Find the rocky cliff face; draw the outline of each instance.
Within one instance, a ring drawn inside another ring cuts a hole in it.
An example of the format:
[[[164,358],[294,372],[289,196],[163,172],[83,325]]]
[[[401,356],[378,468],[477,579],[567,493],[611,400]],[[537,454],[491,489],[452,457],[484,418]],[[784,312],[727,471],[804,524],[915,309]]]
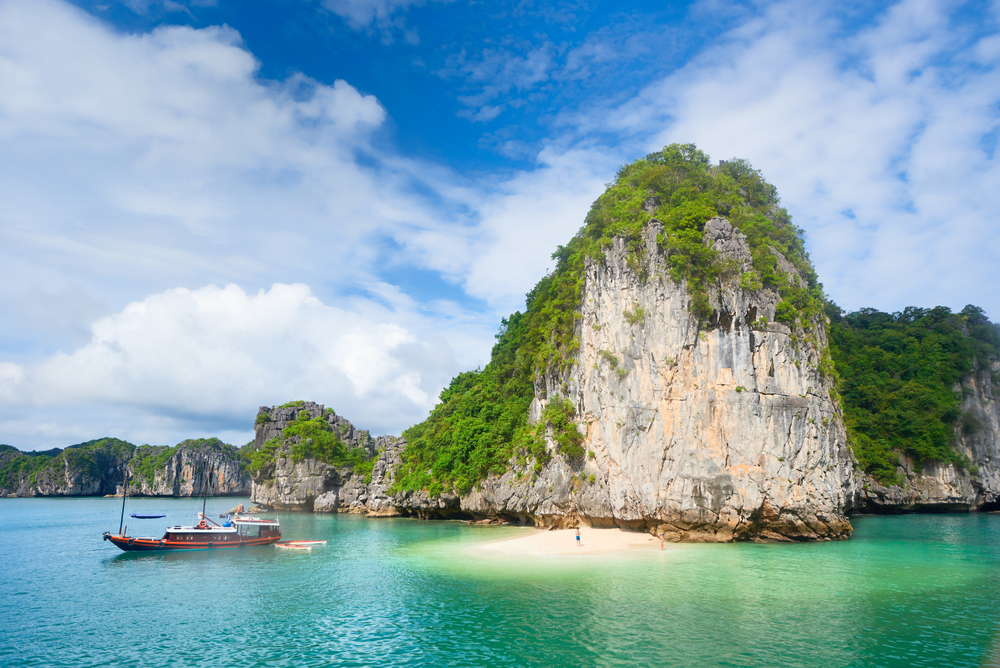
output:
[[[53,457],[50,465],[30,473],[24,471],[19,475],[9,475],[4,489],[0,489],[0,495],[11,497],[57,496],[96,496],[119,492],[125,477],[126,466],[131,450],[124,451],[115,444],[102,445],[83,452],[68,448],[64,451],[51,451],[47,454]],[[6,467],[24,458],[25,454],[12,449],[0,454],[0,466]]]
[[[144,496],[199,496],[205,491],[215,495],[242,495],[250,493],[251,481],[235,448],[212,439],[186,442],[175,446],[137,446],[115,439],[104,439],[98,441],[44,453],[50,460],[32,463],[39,455],[9,449],[0,453],[0,468],[4,469],[4,484],[0,490],[0,495],[12,497],[59,496],[96,496],[121,493],[126,475],[129,479],[129,494]]]
[[[278,509],[309,510],[320,512],[350,511],[355,512],[377,512],[386,505],[383,480],[387,468],[398,461],[398,452],[405,443],[391,436],[372,438],[368,431],[355,428],[353,424],[324,406],[313,402],[296,402],[292,405],[281,407],[260,407],[255,428],[255,448],[261,448],[272,439],[282,439],[284,430],[304,411],[315,417],[322,416],[348,448],[362,447],[371,458],[384,453],[377,461],[370,480],[366,481],[366,476],[357,475],[347,466],[337,467],[312,458],[295,459],[291,456],[290,443],[284,443],[274,452],[273,462],[256,474],[252,487],[251,498],[253,502],[266,507]]]
[[[254,446],[258,448],[263,446],[268,440],[281,437],[285,428],[304,411],[315,417],[322,416],[335,430],[342,441],[350,447],[363,447],[373,456],[379,446],[379,441],[372,438],[367,430],[359,430],[349,421],[323,405],[308,401],[299,401],[288,405],[276,407],[260,407],[255,424],[255,435]]]
[[[921,466],[911,458],[902,456],[899,471],[904,479],[903,485],[886,487],[866,477],[862,489],[861,509],[866,512],[883,513],[928,512],[960,512],[972,510],[1000,510],[1000,404],[993,378],[1000,373],[1000,362],[994,362],[990,369],[978,368],[953,389],[962,394],[962,411],[970,418],[964,427],[958,426],[958,440],[954,447],[968,460],[968,467],[957,467],[951,463],[927,462]]]
[[[642,528],[677,540],[792,539],[845,538],[851,533],[846,514],[853,508],[858,478],[840,413],[830,394],[832,381],[819,372],[825,337],[822,322],[800,323],[794,328],[773,322],[779,296],[771,290],[741,290],[738,275],[718,284],[711,295],[715,313],[705,328],[690,314],[688,290],[668,278],[666,260],[655,244],[659,226],[654,220],[647,230],[644,266],[636,266],[622,240],[617,240],[602,262],[588,261],[579,333],[581,343],[577,364],[538,383],[531,417],[537,420],[549,399],[567,397],[576,409],[588,456],[578,463],[559,456],[535,479],[517,470],[489,480],[460,503],[465,512],[514,516],[544,524],[584,523]],[[719,217],[706,224],[705,241],[746,270],[751,260],[745,238]],[[784,264],[792,280],[800,280],[791,264]]]
[[[159,466],[152,470],[152,475],[144,476],[141,471],[137,471],[133,460],[128,467],[131,480],[129,494],[148,496],[170,496],[181,497],[200,496],[205,493],[217,496],[244,495],[251,491],[252,481],[232,447],[186,445],[182,444]],[[121,483],[118,484],[117,493],[121,491]]]

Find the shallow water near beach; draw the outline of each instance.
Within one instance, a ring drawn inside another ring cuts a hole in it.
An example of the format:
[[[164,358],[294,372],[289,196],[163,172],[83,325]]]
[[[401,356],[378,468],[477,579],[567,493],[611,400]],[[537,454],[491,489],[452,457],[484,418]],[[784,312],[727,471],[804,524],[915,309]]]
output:
[[[821,666],[1000,666],[1000,515],[986,514],[856,518],[851,541],[794,545],[679,545],[586,557],[488,556],[478,545],[524,534],[526,529],[340,515],[279,514],[285,539],[327,539],[328,547],[292,554],[269,547],[160,555],[126,554],[101,539],[101,532],[119,528],[120,499],[4,499],[0,501],[0,666]],[[166,512],[163,520],[127,520],[133,535],[160,535],[165,525],[192,523],[202,503],[191,499],[133,499],[127,512]],[[237,499],[209,500],[210,517],[235,505]]]

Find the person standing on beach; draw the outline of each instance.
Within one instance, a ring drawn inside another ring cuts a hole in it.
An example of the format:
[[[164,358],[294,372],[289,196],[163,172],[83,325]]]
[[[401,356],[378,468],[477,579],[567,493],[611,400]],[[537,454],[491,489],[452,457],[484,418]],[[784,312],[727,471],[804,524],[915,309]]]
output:
[[[576,539],[576,544],[578,548],[581,546],[581,540],[580,531],[579,527],[576,527],[575,533]]]

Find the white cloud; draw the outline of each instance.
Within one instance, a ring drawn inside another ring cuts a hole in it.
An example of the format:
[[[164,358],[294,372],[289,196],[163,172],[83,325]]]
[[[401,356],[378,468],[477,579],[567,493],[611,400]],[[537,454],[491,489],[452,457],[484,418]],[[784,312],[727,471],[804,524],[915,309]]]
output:
[[[68,409],[97,407],[104,412],[130,414],[132,433],[114,434],[128,438],[163,440],[148,424],[171,418],[176,440],[200,421],[241,424],[244,436],[249,437],[255,407],[302,397],[325,402],[363,428],[397,433],[424,416],[456,365],[450,347],[440,336],[421,340],[399,321],[414,320],[412,313],[385,310],[378,319],[321,303],[305,285],[278,285],[251,295],[234,285],[168,290],[127,305],[122,311],[94,322],[90,342],[69,353],[59,353],[35,364],[0,363],[0,402],[17,408],[18,420],[7,419],[5,430],[31,440],[44,436],[48,426],[37,418],[59,405],[61,414]],[[103,434],[99,431],[78,434],[79,439]]]
[[[997,25],[978,38],[965,27],[951,25],[955,3],[905,0],[884,11],[875,24],[851,36],[824,5],[780,2],[764,6],[761,14],[733,30],[678,71],[658,81],[624,104],[564,116],[563,122],[582,138],[610,128],[626,137],[645,137],[647,151],[674,141],[693,142],[715,158],[746,157],[776,185],[797,223],[808,231],[808,246],[829,294],[847,308],[873,306],[884,309],[943,304],[957,309],[972,301],[1000,318],[1000,298],[988,287],[1000,280],[1000,229],[991,221],[1000,204],[1000,167],[995,156],[1000,80],[993,45]]]
[[[499,192],[482,205],[482,217],[472,255],[475,259],[467,269],[465,287],[468,292],[502,306],[502,310],[510,311],[522,307],[523,295],[535,285],[543,273],[543,268],[556,268],[551,256],[558,245],[565,245],[582,226],[587,212],[621,159],[616,152],[599,149],[562,150],[551,146],[540,153],[535,171],[518,175],[503,183]]]
[[[38,294],[55,303],[61,295],[78,293],[96,303],[123,304],[170,286],[236,282],[245,285],[268,285],[276,279],[334,286],[374,281],[375,239],[390,234],[395,224],[420,224],[437,212],[413,192],[429,170],[375,150],[369,141],[386,116],[381,104],[341,80],[328,87],[297,74],[280,83],[257,80],[257,63],[232,29],[167,27],[142,35],[118,35],[79,10],[55,1],[0,1],[0,154],[0,278],[6,287],[0,306],[13,315],[0,328],[32,325],[16,321],[22,311],[13,307]]]
[[[526,51],[522,56],[516,48],[503,47],[497,48],[487,48],[473,58],[469,58],[464,50],[447,58],[445,66],[436,73],[444,78],[461,77],[477,92],[470,95],[460,96],[459,101],[468,108],[461,110],[458,115],[476,122],[488,122],[497,116],[504,108],[505,104],[490,104],[499,98],[508,99],[510,93],[515,92],[523,94],[548,81],[555,66],[555,46],[547,41],[533,48],[521,49]]]
[[[357,31],[376,29],[381,33],[382,41],[387,44],[393,41],[395,33],[401,32],[405,42],[416,44],[420,41],[415,30],[407,28],[403,15],[409,8],[423,6],[427,0],[322,0],[322,7],[343,19],[348,26]],[[452,0],[430,0],[438,2],[449,2]]]
[[[353,29],[363,29],[376,22],[384,24],[389,22],[395,13],[407,10],[410,6],[419,6],[424,4],[423,0],[323,0],[323,7],[343,18]]]
[[[169,27],[140,35],[120,35],[76,8],[49,0],[5,0],[0,3],[0,202],[0,278],[6,288],[0,296],[4,405],[30,403],[32,412],[0,425],[1,438],[22,447],[59,445],[93,436],[137,434],[153,442],[166,442],[155,430],[177,435],[196,422],[212,430],[211,415],[245,430],[257,405],[297,398],[325,399],[364,429],[398,431],[421,417],[449,377],[484,360],[497,318],[442,301],[417,304],[378,278],[378,269],[398,260],[382,248],[401,229],[448,229],[460,209],[459,226],[467,224],[476,195],[448,170],[407,160],[373,146],[372,135],[386,118],[381,104],[341,80],[328,87],[297,74],[281,82],[258,80],[257,63],[232,29]],[[274,291],[252,299],[222,291],[213,308],[195,312],[193,305],[215,295],[205,284],[254,286],[301,282],[321,289],[314,298],[339,306],[343,319],[366,323],[364,329],[334,328],[331,312],[302,300],[284,335],[284,350],[320,359],[317,367],[301,368],[266,355],[275,339],[243,337],[231,327],[266,316],[282,323]],[[231,348],[210,337],[213,312],[234,320],[214,323],[238,340]],[[178,345],[165,356],[155,331],[172,331]],[[131,427],[114,412],[124,404],[138,411]],[[50,407],[75,402],[80,419],[62,409],[54,417]],[[266,373],[267,362],[292,382],[281,384]],[[321,347],[320,329],[338,342]]]

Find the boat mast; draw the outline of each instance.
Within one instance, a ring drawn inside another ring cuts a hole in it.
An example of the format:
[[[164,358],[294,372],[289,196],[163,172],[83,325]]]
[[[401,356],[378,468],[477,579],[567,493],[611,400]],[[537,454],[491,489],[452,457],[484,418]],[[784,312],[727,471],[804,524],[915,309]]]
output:
[[[122,507],[119,534],[120,535],[122,534],[123,520],[124,516],[125,504],[127,494],[128,478],[128,474],[126,469],[125,475],[125,479],[123,489],[123,503]]]
[[[207,488],[209,484],[210,486],[211,481],[211,477],[212,473],[209,470],[209,478],[207,482],[203,479],[203,505],[202,516],[204,517],[207,501]]]

